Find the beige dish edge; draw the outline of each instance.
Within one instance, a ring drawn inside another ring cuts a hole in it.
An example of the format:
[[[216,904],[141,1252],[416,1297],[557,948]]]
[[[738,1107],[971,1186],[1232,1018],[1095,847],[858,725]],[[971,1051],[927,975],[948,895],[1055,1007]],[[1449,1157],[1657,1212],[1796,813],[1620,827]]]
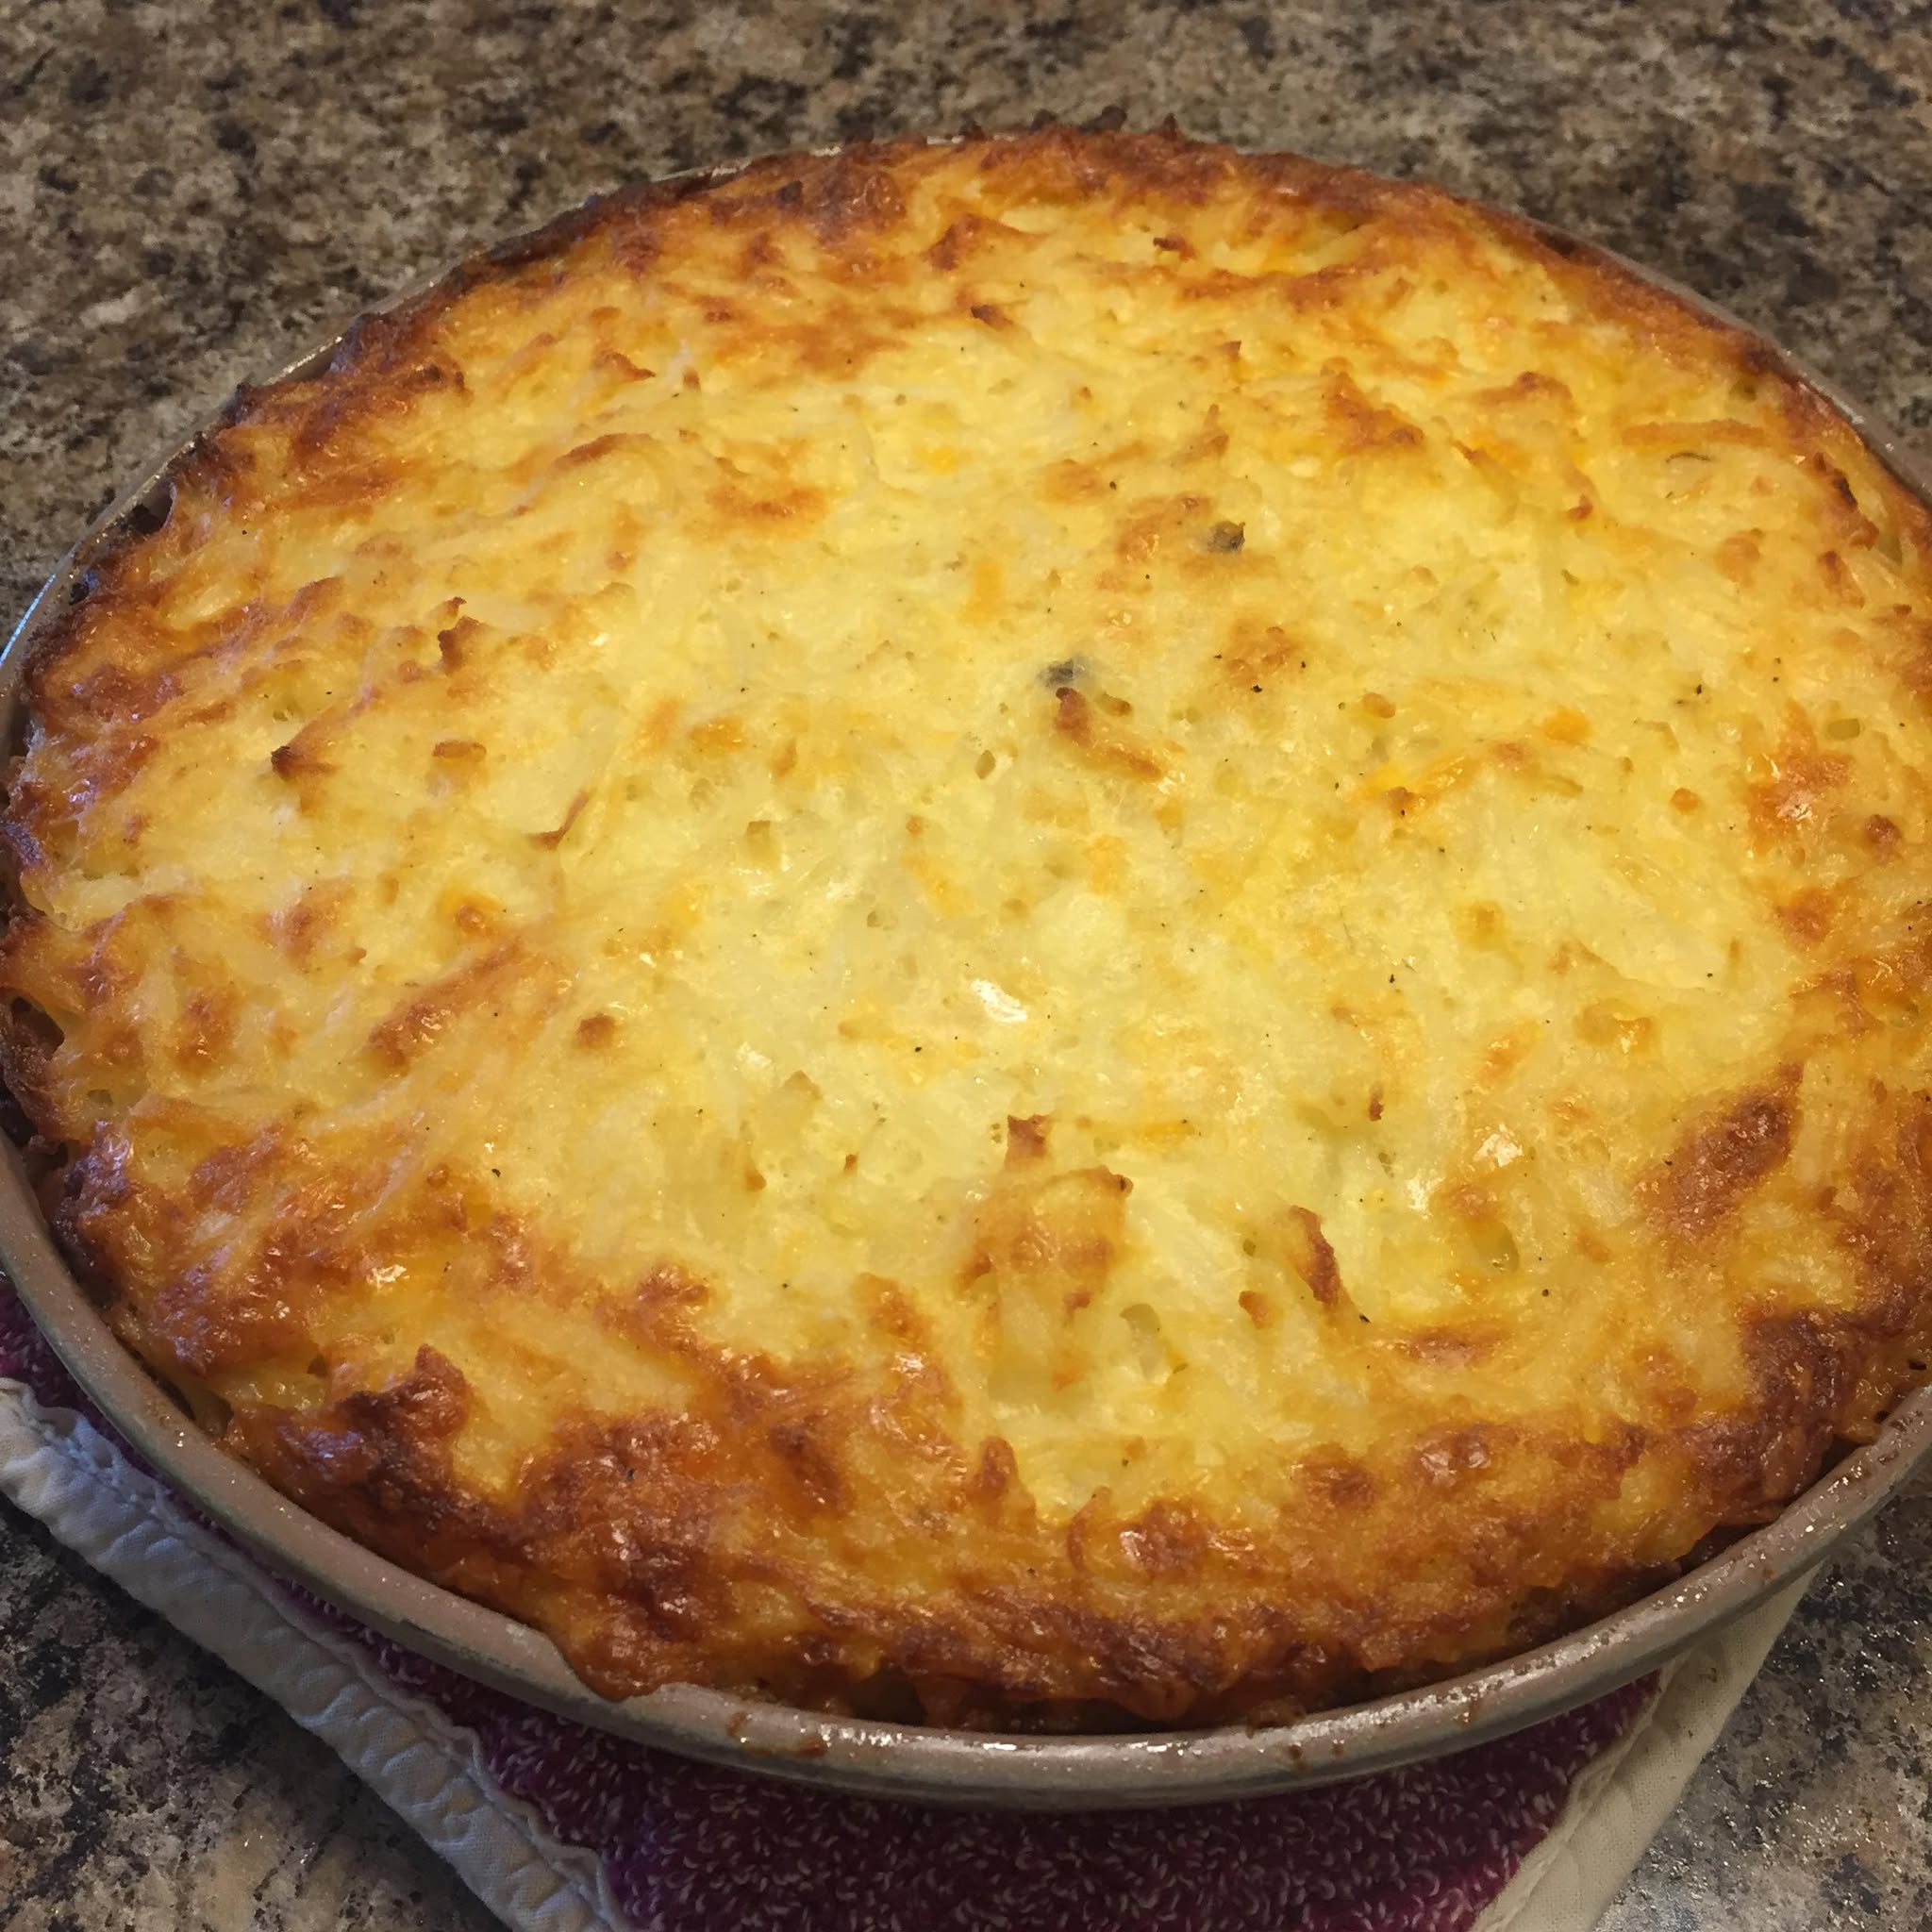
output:
[[[1350,1778],[1460,1750],[1572,1708],[1650,1672],[1814,1568],[1906,1483],[1932,1445],[1932,1387],[1903,1400],[1873,1442],[1849,1454],[1770,1524],[1742,1537],[1664,1589],[1552,1643],[1424,1687],[1279,1725],[1133,1735],[1028,1737],[847,1719],[685,1685],[614,1703],[587,1689],[548,1639],[529,1627],[393,1566],[290,1502],[215,1444],[115,1337],[59,1254],[11,1141],[0,1156],[0,1262],[61,1361],[124,1439],[170,1484],[278,1572],[370,1626],[440,1663],[556,1713],[685,1757],[869,1796],[946,1805],[1074,1809],[1146,1807],[1252,1797]],[[15,742],[24,670],[55,617],[76,594],[91,562],[153,498],[196,439],[191,436],[110,506],[55,570],[0,655],[0,731]],[[1787,368],[1833,403],[1908,489],[1932,503],[1932,466],[1818,375],[1779,350]],[[1625,261],[1632,272],[1733,327],[1746,325],[1668,278]],[[273,379],[318,372],[343,339],[341,334],[285,366]],[[433,283],[431,276],[376,308],[395,308]],[[742,163],[676,179],[726,178]]]

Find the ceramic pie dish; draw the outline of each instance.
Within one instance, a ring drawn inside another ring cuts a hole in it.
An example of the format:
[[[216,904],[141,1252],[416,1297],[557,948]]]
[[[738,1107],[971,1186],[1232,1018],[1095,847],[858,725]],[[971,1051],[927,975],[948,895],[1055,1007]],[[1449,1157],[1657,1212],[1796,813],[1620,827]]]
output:
[[[8,808],[24,898],[8,941],[9,1079],[39,1131],[0,1223],[8,1271],[83,1383],[145,1455],[275,1563],[403,1640],[541,1703],[681,1750],[903,1795],[1069,1805],[1181,1802],[1374,1769],[1507,1728],[1631,1677],[1810,1564],[1900,1481],[1922,1446],[1913,909],[1919,783],[1908,645],[1924,515],[1907,457],[1751,339],[1602,257],[1433,192],[1182,141],[1045,132],[1024,140],[785,158],[607,205],[461,272],[245,397],[82,541],[8,650],[6,700],[32,732]]]

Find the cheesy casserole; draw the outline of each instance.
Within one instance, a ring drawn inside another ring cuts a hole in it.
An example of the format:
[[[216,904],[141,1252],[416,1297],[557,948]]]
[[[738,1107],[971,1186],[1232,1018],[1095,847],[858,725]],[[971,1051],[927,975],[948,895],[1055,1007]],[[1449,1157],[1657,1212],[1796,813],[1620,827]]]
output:
[[[117,541],[36,664],[5,817],[19,880],[4,952],[6,1078],[39,1135],[54,1225],[131,1346],[286,1494],[389,1557],[539,1625],[610,1696],[685,1679],[877,1715],[1057,1726],[1275,1718],[1510,1652],[1664,1580],[1719,1532],[1767,1518],[1923,1374],[1932,1340],[1931,517],[1775,356],[1596,257],[1434,190],[1179,138],[1043,132],[759,162],[730,177],[616,196],[357,328],[325,373],[248,392],[176,468],[165,518]]]

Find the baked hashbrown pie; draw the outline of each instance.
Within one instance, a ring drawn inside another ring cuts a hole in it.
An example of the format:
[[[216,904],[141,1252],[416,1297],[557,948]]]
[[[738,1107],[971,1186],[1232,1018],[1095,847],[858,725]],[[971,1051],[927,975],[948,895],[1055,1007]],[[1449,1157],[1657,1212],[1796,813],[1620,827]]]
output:
[[[1282,1717],[1512,1651],[1656,1585],[1722,1530],[1766,1519],[1924,1374],[1932,1324],[1927,873],[1932,518],[1775,355],[1591,253],[1429,188],[1186,140],[1049,130],[792,158],[602,202],[357,328],[325,373],[249,391],[175,469],[165,519],[115,543],[35,665],[5,821],[19,884],[4,950],[6,1078],[39,1135],[54,1226],[129,1344],[285,1493],[388,1557],[540,1625],[610,1696],[685,1679],[876,1714],[1057,1725]]]

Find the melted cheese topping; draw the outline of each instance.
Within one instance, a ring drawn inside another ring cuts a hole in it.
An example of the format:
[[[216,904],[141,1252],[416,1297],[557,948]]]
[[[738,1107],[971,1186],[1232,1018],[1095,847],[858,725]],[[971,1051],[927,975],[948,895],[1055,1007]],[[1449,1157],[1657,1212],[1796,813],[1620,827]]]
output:
[[[1064,1551],[1097,1519],[1146,1539],[1149,1510],[1192,1511],[1278,1574],[1285,1471],[1418,1469],[1442,1491],[1531,1439],[1620,1457],[1524,1589],[1677,1557],[1723,1511],[1686,1485],[1681,1428],[1765,1402],[1754,1321],[1866,1308],[1871,1276],[1818,1196],[1842,1181],[1879,1079],[1922,1079],[1925,1043],[1906,965],[1925,890],[1925,525],[1835,417],[1721,329],[1446,198],[1186,148],[1056,141],[900,154],[858,178],[775,164],[699,197],[614,211],[369,336],[333,375],[257,395],[182,478],[165,527],[122,553],[44,675],[13,818],[25,860],[10,980],[64,1035],[38,1075],[45,1127],[84,1156],[72,1228],[122,1286],[126,1330],[160,1365],[242,1414],[329,1415],[407,1379],[426,1341],[466,1391],[442,1481],[508,1508],[571,1419],[602,1427],[694,1412],[724,1363],[880,1406],[916,1372],[944,1385],[926,1437],[868,1435],[791,1459],[846,1529],[824,1563],[890,1577],[896,1514],[990,1470],[1036,1513],[1015,1549]],[[1311,1591],[1393,1589],[1369,1551]],[[938,1556],[902,1572],[931,1603],[961,1585]],[[1864,1028],[1814,990],[1848,960]]]

